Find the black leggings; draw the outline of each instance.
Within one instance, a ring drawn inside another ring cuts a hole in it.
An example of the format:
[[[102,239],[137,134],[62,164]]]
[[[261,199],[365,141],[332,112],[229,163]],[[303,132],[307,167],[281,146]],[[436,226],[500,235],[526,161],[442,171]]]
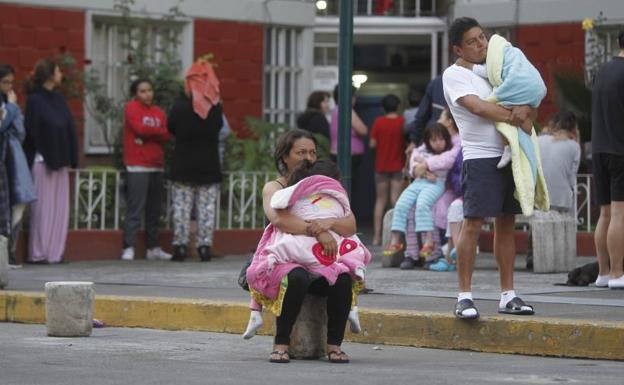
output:
[[[289,345],[291,332],[307,293],[317,296],[327,297],[327,314],[328,318],[327,333],[327,344],[340,346],[344,338],[346,324],[352,301],[352,278],[345,273],[339,275],[334,285],[330,286],[325,278],[311,279],[308,272],[302,268],[295,268],[288,275],[288,287],[283,301],[281,314],[276,321],[277,329],[275,339],[275,345]]]

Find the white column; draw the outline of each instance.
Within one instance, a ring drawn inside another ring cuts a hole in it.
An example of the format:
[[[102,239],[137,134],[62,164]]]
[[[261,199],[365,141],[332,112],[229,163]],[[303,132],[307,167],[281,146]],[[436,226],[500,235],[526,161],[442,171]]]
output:
[[[431,33],[431,79],[435,78],[437,76],[438,72],[438,32],[436,31]]]
[[[449,65],[449,44],[448,33],[446,30],[443,32],[442,39],[442,70],[446,69]]]

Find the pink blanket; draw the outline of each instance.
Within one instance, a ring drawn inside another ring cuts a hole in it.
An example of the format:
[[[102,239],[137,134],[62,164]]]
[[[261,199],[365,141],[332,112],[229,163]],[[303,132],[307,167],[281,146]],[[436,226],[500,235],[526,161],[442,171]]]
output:
[[[248,282],[251,288],[265,296],[273,299],[277,297],[282,279],[294,268],[301,267],[316,275],[323,276],[332,286],[340,273],[348,273],[356,280],[363,280],[367,264],[371,261],[371,255],[357,236],[343,237],[331,231],[339,246],[338,255],[334,258],[325,256],[319,243],[314,237],[288,234],[281,231],[269,224],[265,230],[247,273]],[[287,209],[292,213],[305,220],[344,217],[351,213],[347,194],[339,183],[331,178],[323,176],[311,176],[291,187],[275,192],[270,205],[275,209]]]

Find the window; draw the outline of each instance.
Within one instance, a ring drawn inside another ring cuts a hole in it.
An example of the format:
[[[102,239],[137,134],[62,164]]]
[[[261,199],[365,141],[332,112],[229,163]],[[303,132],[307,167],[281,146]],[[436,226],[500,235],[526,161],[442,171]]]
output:
[[[334,66],[338,65],[338,36],[334,34],[316,33],[314,39],[314,66]]]
[[[128,51],[129,43],[122,40],[128,38],[128,34],[123,32],[121,19],[117,17],[94,15],[91,19],[90,37],[87,54],[91,62],[90,69],[95,70],[104,89],[102,91],[109,97],[120,103],[124,102],[128,94],[129,79],[125,63],[137,56],[137,41],[129,42],[133,49]],[[138,33],[147,35],[146,44],[142,51],[148,54],[148,60],[160,62],[163,45],[168,40],[164,37],[181,33],[178,49],[182,60],[183,69],[192,62],[192,29],[188,23],[145,19],[139,30],[134,31],[133,36]],[[98,123],[94,117],[88,100],[86,104],[85,151],[92,154],[106,154],[112,151],[112,143],[121,128],[109,121],[104,124]]]
[[[302,31],[297,29],[278,27],[268,27],[265,32],[264,87],[264,93],[263,112],[265,120],[272,123],[284,123],[294,127],[299,95],[301,84],[302,70],[300,61],[302,45]]]

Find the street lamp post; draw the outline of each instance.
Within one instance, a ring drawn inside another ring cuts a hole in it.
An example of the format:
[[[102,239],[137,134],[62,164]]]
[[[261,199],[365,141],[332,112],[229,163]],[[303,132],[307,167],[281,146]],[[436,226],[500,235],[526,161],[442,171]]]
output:
[[[349,196],[351,192],[351,130],[352,124],[351,120],[352,80],[353,42],[353,5],[352,0],[340,0],[339,58],[339,122],[338,135],[337,158],[339,167],[341,171],[343,185]]]

